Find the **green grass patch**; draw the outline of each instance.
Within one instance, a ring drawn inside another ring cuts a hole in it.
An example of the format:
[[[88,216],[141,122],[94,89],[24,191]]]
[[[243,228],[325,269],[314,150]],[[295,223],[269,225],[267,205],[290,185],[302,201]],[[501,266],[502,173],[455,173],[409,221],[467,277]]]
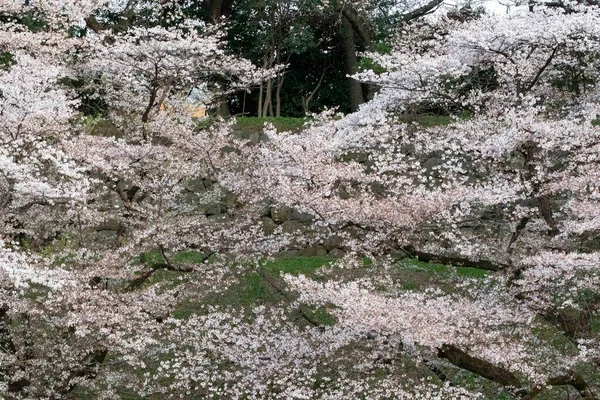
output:
[[[313,305],[303,304],[300,307],[300,311],[306,315],[312,321],[319,325],[326,326],[333,326],[336,322],[336,318],[327,311],[325,306],[317,307]]]
[[[247,131],[262,131],[266,122],[273,124],[278,131],[296,131],[302,129],[306,120],[303,118],[281,117],[238,117],[236,120],[235,129]]]
[[[252,306],[273,302],[277,300],[277,295],[274,291],[259,273],[255,272],[249,272],[242,276],[239,282],[233,285],[223,292],[210,295],[206,298],[201,300],[187,299],[179,303],[171,316],[177,319],[186,319],[193,315],[203,314],[209,306],[213,306],[226,308],[231,307],[235,309],[246,309]]]
[[[591,121],[593,127],[594,126],[600,126],[600,118],[596,118],[598,119],[595,119]]]
[[[491,272],[486,270],[468,267],[452,266],[436,263],[423,262],[415,258],[410,259],[404,259],[398,262],[398,264],[401,268],[410,269],[414,269],[426,272],[431,276],[436,275],[447,277],[455,275],[459,277],[468,278],[486,278]]]
[[[196,315],[201,314],[202,310],[202,303],[187,299],[178,304],[175,309],[172,313],[171,316],[176,319],[189,319],[192,315]]]
[[[223,292],[212,295],[202,301],[190,300],[183,300],[172,315],[176,318],[184,319],[194,314],[202,313],[203,305],[221,307],[246,308],[250,306],[259,305],[281,301],[283,296],[278,292],[278,288],[287,293],[284,282],[279,277],[280,273],[297,275],[302,274],[313,277],[316,270],[332,261],[332,257],[316,256],[314,257],[305,257],[283,258],[265,262],[259,271],[248,272],[241,276],[239,281]],[[314,309],[314,318],[324,325],[333,323],[332,317],[323,310]],[[163,271],[169,273],[173,272]]]
[[[404,290],[407,290],[412,291],[417,289],[417,285],[415,283],[411,282],[402,282],[401,285]]]

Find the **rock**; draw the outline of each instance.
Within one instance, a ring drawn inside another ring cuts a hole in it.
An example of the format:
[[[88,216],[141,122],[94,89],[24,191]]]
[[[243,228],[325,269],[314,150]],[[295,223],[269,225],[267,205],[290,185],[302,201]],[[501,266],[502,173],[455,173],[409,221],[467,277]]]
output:
[[[118,220],[114,219],[110,219],[105,221],[104,221],[94,228],[94,230],[99,231],[113,231],[115,232],[119,230],[120,225]]]
[[[237,198],[233,193],[226,189],[222,188],[221,190],[223,191],[223,195],[221,199],[221,203],[224,209],[232,209],[239,205]]]
[[[410,155],[415,153],[415,145],[413,144],[403,144],[400,148],[400,152],[401,154]]]
[[[206,216],[217,215],[222,213],[222,207],[220,203],[209,203],[207,204],[202,204],[198,205],[198,210]]]
[[[126,180],[121,180],[123,179],[119,180],[116,186],[117,191],[124,192],[128,191],[128,190],[134,186],[135,185],[131,182]]]
[[[241,140],[247,139],[246,134],[246,132],[238,130],[231,132],[231,135],[234,139]]]
[[[347,234],[350,238],[355,239],[360,239],[364,238],[365,232],[365,230],[355,225],[350,225],[340,230],[345,234]]]
[[[334,249],[341,249],[344,245],[344,241],[342,237],[335,235],[324,240],[323,247],[330,252]]]
[[[190,192],[184,192],[181,197],[181,201],[183,204],[190,205],[194,205],[198,202],[198,198],[197,194]]]
[[[299,222],[297,221],[291,220],[287,220],[283,222],[282,227],[282,232],[292,234],[299,231],[301,232],[305,230],[305,226]]]
[[[272,235],[277,228],[279,226],[269,217],[265,217],[261,218],[263,232],[267,235]]]
[[[385,192],[385,188],[383,184],[379,182],[373,182],[370,184],[370,188],[372,192],[379,195],[383,195]]]
[[[358,163],[365,163],[369,158],[369,154],[365,152],[350,152],[352,153],[347,153],[344,158],[345,160],[349,160],[354,161]]]
[[[312,257],[317,255],[316,247],[308,247],[301,249],[299,252],[299,256],[306,257]]]
[[[272,207],[271,210],[271,219],[277,223],[280,224],[286,221],[290,218],[292,212],[291,208],[285,206],[281,206],[279,207]]]
[[[259,143],[260,141],[261,136],[261,132],[252,132],[249,139],[251,143],[255,145]]]
[[[401,249],[397,249],[390,254],[393,260],[395,261],[399,261],[409,257],[409,254],[405,251]]]
[[[310,214],[306,213],[303,213],[296,210],[292,210],[290,217],[291,220],[295,220],[295,221],[307,223],[311,222],[314,218],[314,216]]]
[[[263,132],[260,133],[259,141],[262,143],[266,143],[270,141],[270,139],[268,135]]]
[[[220,151],[224,154],[241,154],[241,153],[238,148],[234,147],[236,146],[231,146],[227,145],[220,148]]]
[[[299,251],[297,250],[292,250],[283,250],[277,253],[276,256],[276,257],[283,258],[291,258],[296,257],[299,255]]]
[[[327,251],[324,247],[320,245],[315,245],[317,246],[312,246],[304,248],[299,252],[299,256],[309,257],[320,256],[325,256],[327,255]]]
[[[431,157],[425,161],[422,165],[422,167],[426,169],[427,171],[431,171],[433,168],[441,165],[444,164],[444,160],[440,157],[439,157],[433,156],[435,157]]]
[[[525,156],[521,153],[517,151],[514,151],[509,154],[507,161],[507,166],[515,170],[523,170],[525,167]]]
[[[333,250],[329,251],[328,255],[333,258],[340,258],[344,257],[345,253],[345,252],[341,250],[336,248],[337,249],[331,249]]]
[[[315,256],[325,256],[327,255],[327,251],[324,246],[318,245],[316,247],[315,245],[316,252]]]
[[[212,180],[208,179],[203,179],[203,181],[202,181],[207,191],[208,190],[212,190],[213,186],[214,186],[214,182]]]
[[[206,192],[206,187],[205,187],[203,179],[198,177],[199,178],[194,178],[189,181],[187,186],[188,190],[189,190],[194,193],[202,193]]]
[[[348,191],[346,187],[342,185],[338,189],[338,193],[339,197],[343,200],[347,200],[351,198],[352,196]]]
[[[113,122],[107,119],[103,119],[94,122],[89,129],[90,135],[96,136],[111,137],[120,138],[124,137],[124,132],[119,129]]]

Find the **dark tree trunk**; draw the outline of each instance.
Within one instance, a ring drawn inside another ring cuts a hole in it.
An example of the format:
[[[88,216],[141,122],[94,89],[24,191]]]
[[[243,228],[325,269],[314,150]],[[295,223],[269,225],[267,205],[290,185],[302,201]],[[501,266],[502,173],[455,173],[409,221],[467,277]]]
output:
[[[357,51],[354,33],[352,25],[345,15],[342,15],[341,37],[344,56],[344,61],[345,71],[347,75],[354,75],[357,71],[357,62],[356,51]],[[362,87],[361,83],[352,78],[348,78],[349,92],[349,98],[352,112],[358,110],[360,104],[364,103],[364,97],[362,91]]]
[[[218,23],[225,17],[229,17],[231,10],[231,0],[204,0],[204,8],[207,13],[207,23]],[[226,118],[230,117],[230,113],[228,103],[227,96],[222,96],[216,99],[217,106],[216,104],[215,114],[219,117]]]
[[[207,12],[207,16],[208,22],[216,23],[220,21],[223,17],[227,17],[230,15],[231,7],[231,0],[205,0],[204,7]]]

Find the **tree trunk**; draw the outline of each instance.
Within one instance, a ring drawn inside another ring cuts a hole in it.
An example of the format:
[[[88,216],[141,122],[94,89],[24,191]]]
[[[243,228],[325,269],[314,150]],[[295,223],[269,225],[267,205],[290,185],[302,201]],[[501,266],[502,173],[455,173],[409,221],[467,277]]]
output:
[[[272,106],[272,79],[267,80],[267,84],[264,103],[263,106],[263,113],[262,117],[267,117],[269,112],[271,117],[272,115],[273,117]]]
[[[342,23],[341,32],[342,47],[344,55],[344,61],[345,71],[347,75],[354,75],[357,71],[356,44],[352,25],[345,15],[342,15]],[[361,83],[352,78],[348,78],[350,107],[353,112],[358,110],[360,104],[364,103],[364,97],[362,91],[362,87]]]
[[[226,17],[230,15],[231,1],[229,0],[206,0],[204,4],[204,8],[207,13],[207,22],[217,23],[221,21],[222,17]]]
[[[283,83],[283,79],[281,79],[278,83],[276,90],[276,110],[275,115],[276,117],[280,117],[281,115],[281,97],[280,95],[281,87]]]
[[[230,113],[228,103],[227,96],[220,96],[217,100],[217,104],[216,113],[217,117],[220,117],[225,119],[230,117]]]
[[[259,91],[258,110],[258,117],[262,117],[263,111],[262,105],[263,101],[263,82],[261,82],[259,87]]]
[[[305,115],[309,115],[310,109],[309,105],[314,95],[316,94],[320,87],[324,79],[325,75],[327,71],[331,66],[331,63],[330,65],[324,64],[324,66],[318,82],[314,89],[309,93],[307,97],[303,96],[302,100],[302,104],[303,110]]]

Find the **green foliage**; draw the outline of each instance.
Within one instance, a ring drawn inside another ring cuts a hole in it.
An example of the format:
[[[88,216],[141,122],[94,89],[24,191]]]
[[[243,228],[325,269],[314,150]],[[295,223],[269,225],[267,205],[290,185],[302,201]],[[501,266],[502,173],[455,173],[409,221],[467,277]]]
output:
[[[368,71],[370,70],[377,74],[379,74],[387,72],[387,70],[379,64],[375,62],[372,58],[368,57],[364,57],[362,58],[361,58],[358,64],[358,70],[359,72]]]
[[[573,65],[569,64],[561,64],[554,66],[559,73],[557,77],[550,84],[555,88],[578,95],[584,92],[588,88],[593,87],[596,82],[593,77],[589,75],[581,69],[581,65],[593,65],[595,61],[590,55],[583,52],[576,52],[572,55],[578,60],[578,64]]]
[[[93,88],[88,87],[90,82],[87,82],[81,78],[62,77],[57,83],[76,92],[81,104],[78,109],[84,116],[98,117],[107,115],[108,109],[108,104],[97,90]]]
[[[380,54],[389,55],[391,54],[393,49],[391,45],[387,42],[383,41],[380,41],[374,45],[374,51]]]
[[[0,52],[0,69],[7,70],[9,70],[11,66],[15,65],[16,61],[14,60],[14,56],[12,53],[8,52],[4,51],[6,52]]]

